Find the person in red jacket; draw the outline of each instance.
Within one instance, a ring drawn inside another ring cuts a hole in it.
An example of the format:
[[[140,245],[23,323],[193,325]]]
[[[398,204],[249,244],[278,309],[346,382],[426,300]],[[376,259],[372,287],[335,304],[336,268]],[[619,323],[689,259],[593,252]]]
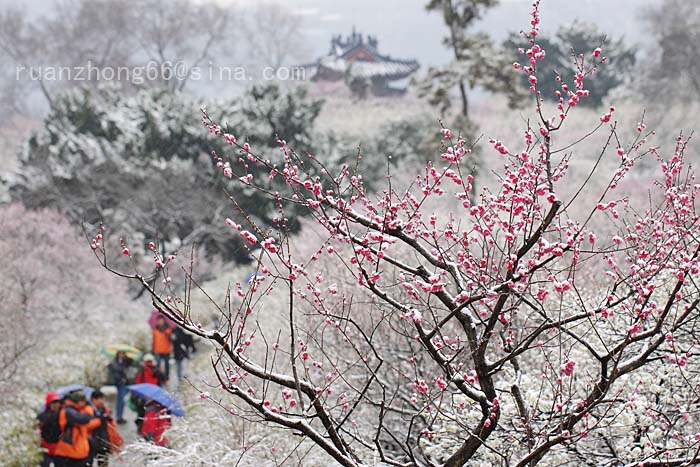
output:
[[[150,354],[146,354],[143,359],[143,366],[136,376],[135,381],[136,384],[147,383],[154,384],[160,386],[164,384],[166,380],[164,376],[156,365],[154,357]],[[136,422],[137,428],[137,432],[141,434],[141,429],[146,412],[145,405],[146,401],[132,394],[131,398],[135,401],[137,415]]]
[[[81,389],[70,393],[59,413],[59,424],[62,433],[55,449],[55,467],[84,467],[90,465],[90,437],[93,430],[101,425],[102,420],[94,415],[93,408],[88,404],[85,394]]]
[[[41,446],[43,453],[43,459],[40,467],[50,467],[54,462],[55,451],[61,432],[59,425],[59,414],[63,403],[60,395],[55,392],[49,392],[46,397],[44,410],[37,416],[41,437]]]
[[[169,411],[163,406],[154,401],[149,401],[146,405],[146,413],[141,428],[141,434],[143,438],[159,446],[168,446],[168,442],[163,433],[171,426],[171,417]]]
[[[166,379],[165,377],[155,363],[155,359],[152,355],[148,354],[143,357],[143,366],[136,376],[135,380],[135,384],[148,383],[160,386],[162,386]]]

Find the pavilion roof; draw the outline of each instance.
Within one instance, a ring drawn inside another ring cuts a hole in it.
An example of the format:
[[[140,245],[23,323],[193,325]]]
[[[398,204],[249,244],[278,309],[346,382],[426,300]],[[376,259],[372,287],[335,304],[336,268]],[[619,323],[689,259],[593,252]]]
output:
[[[340,35],[332,37],[330,52],[306,67],[315,71],[317,76],[341,76],[349,71],[355,76],[369,79],[376,78],[381,78],[389,80],[401,79],[407,77],[420,67],[416,60],[395,59],[387,55],[383,55],[378,52],[378,42],[376,37],[370,36],[365,37],[353,30],[352,34],[343,39]]]

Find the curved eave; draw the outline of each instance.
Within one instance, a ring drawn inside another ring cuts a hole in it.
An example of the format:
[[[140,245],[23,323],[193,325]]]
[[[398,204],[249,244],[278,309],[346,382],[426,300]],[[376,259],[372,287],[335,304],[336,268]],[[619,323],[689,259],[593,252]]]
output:
[[[323,60],[318,63],[319,74],[322,69],[335,73],[345,73],[348,68],[350,68],[352,75],[369,79],[378,78],[390,80],[401,79],[409,76],[416,71],[419,67],[418,63],[414,61],[397,61],[375,62],[361,61],[359,60],[350,62],[340,59],[335,59],[331,60]]]

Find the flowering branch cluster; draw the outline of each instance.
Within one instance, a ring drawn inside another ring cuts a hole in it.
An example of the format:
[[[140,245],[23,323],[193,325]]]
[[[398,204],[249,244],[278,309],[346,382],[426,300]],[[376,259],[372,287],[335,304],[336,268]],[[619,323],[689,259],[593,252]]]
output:
[[[607,139],[591,171],[578,189],[571,190],[568,172],[575,144],[554,150],[554,138],[569,114],[586,95],[586,83],[605,60],[599,47],[592,52],[590,65],[582,54],[573,55],[579,70],[574,83],[561,83],[556,113],[548,118],[537,85],[545,77],[536,64],[547,53],[537,44],[540,3],[533,4],[527,64],[514,67],[528,74],[536,102],[537,126],[527,125],[521,141],[489,140],[503,165],[496,184],[472,196],[473,175],[463,168],[471,153],[464,140],[445,127],[441,131],[444,150],[439,161],[429,163],[408,189],[398,189],[389,173],[384,191],[369,194],[360,175],[347,166],[332,174],[314,155],[300,156],[279,139],[279,158],[263,158],[204,114],[206,128],[232,145],[234,157],[215,156],[221,173],[244,190],[257,189],[273,198],[278,211],[273,228],[262,229],[248,215],[243,226],[228,218],[227,225],[255,254],[257,268],[247,287],[238,283],[234,296],[219,308],[227,326],[209,329],[191,320],[188,298],[171,300],[136,273],[127,276],[142,283],[159,309],[184,329],[215,342],[218,350],[213,362],[221,390],[236,397],[231,412],[303,434],[345,467],[367,465],[375,458],[388,465],[489,465],[532,466],[546,459],[546,465],[686,465],[699,462],[700,426],[691,420],[697,411],[696,321],[700,302],[696,200],[700,188],[684,158],[688,139],[680,135],[673,156],[663,159],[641,122],[632,139],[624,145],[610,110],[590,133],[607,131]],[[636,208],[615,190],[641,157],[656,156],[662,175],[646,208]],[[318,244],[290,235],[285,210],[290,205],[310,212]],[[579,197],[593,176],[610,179],[592,204]],[[288,312],[262,307],[265,296],[284,292]],[[613,174],[597,173],[599,162],[615,149],[618,167]],[[273,333],[263,325],[268,313],[284,315],[284,325]],[[596,235],[596,226],[611,225],[615,235]],[[458,202],[454,211],[440,209],[451,200]]]

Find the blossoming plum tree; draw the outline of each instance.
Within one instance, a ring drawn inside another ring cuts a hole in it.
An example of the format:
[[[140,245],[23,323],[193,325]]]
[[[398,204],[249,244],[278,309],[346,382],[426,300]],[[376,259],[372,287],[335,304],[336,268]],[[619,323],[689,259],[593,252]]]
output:
[[[442,127],[442,157],[426,166],[409,187],[401,190],[389,172],[382,192],[367,192],[360,173],[347,166],[332,173],[318,157],[297,154],[280,138],[278,157],[259,155],[204,114],[206,128],[230,143],[232,153],[214,156],[224,176],[246,189],[258,189],[275,201],[278,211],[273,228],[226,221],[233,235],[242,237],[257,257],[257,270],[247,287],[238,283],[219,307],[223,325],[198,324],[188,299],[197,283],[192,277],[184,295],[170,288],[168,278],[175,264],[152,248],[155,262],[163,276],[163,289],[152,287],[141,275],[108,268],[143,285],[157,307],[181,327],[214,343],[217,349],[212,361],[219,385],[201,394],[238,416],[292,431],[313,442],[342,466],[526,466],[541,465],[680,466],[700,463],[696,334],[700,299],[696,200],[700,187],[684,158],[688,139],[681,134],[669,158],[649,142],[654,135],[640,122],[628,139],[618,127],[612,106],[586,135],[606,134],[590,172],[578,184],[568,174],[578,140],[570,143],[556,138],[587,93],[586,84],[606,59],[600,48],[572,56],[577,70],[573,83],[559,82],[556,110],[550,115],[537,83],[555,77],[537,68],[546,53],[538,43],[539,1],[535,1],[522,60],[513,67],[528,76],[535,107],[519,141],[489,140],[502,165],[497,183],[471,196],[472,175],[464,170],[471,151],[462,137]],[[618,188],[643,156],[658,159],[660,179],[649,186],[649,202],[637,207]],[[287,206],[308,208],[320,240],[315,243],[288,233]],[[287,294],[286,309],[270,310],[262,305],[272,292]],[[592,177],[608,180],[594,202],[587,203]],[[271,313],[284,315],[284,325],[272,331],[265,324]],[[107,258],[101,231],[92,242],[99,259]],[[605,158],[616,159],[616,170],[605,174],[600,169]]]

